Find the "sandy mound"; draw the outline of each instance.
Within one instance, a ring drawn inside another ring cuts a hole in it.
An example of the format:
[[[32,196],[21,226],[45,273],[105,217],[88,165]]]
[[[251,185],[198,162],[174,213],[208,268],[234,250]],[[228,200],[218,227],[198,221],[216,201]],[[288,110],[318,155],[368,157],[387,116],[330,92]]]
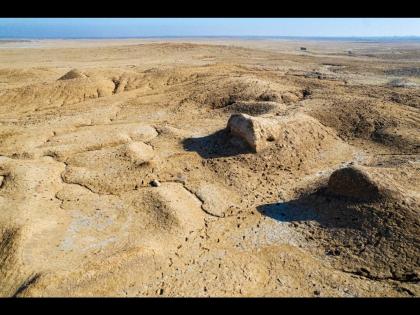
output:
[[[58,159],[62,160],[71,155],[79,152],[99,150],[103,148],[110,147],[133,141],[148,141],[157,136],[156,130],[151,126],[139,124],[126,124],[122,126],[117,124],[109,125],[88,126],[69,131],[67,130],[52,137],[38,148],[43,150],[44,154],[53,156]],[[126,149],[134,154],[135,146],[134,144],[130,149]],[[79,140],[84,138],[83,142]],[[130,154],[126,152],[125,154]]]
[[[136,199],[135,206],[145,212],[149,213],[150,217],[153,221],[152,225],[156,226],[158,230],[174,233],[179,230],[186,234],[190,232],[203,227],[205,214],[201,209],[201,203],[194,194],[192,194],[179,183],[164,183],[158,187],[152,188],[147,188],[141,191],[140,195],[147,194],[142,198]],[[182,234],[178,236],[182,237]]]
[[[195,102],[209,106],[214,109],[221,108],[231,105],[237,102],[248,101],[274,102],[280,100],[281,96],[271,87],[269,83],[263,80],[253,78],[249,78],[243,77],[245,78],[228,79],[230,80],[223,79],[211,86],[211,90],[199,90],[192,92],[189,98]]]
[[[76,79],[84,78],[88,77],[79,70],[77,69],[72,69],[64,75],[57,80],[67,80]]]
[[[283,203],[261,207],[263,213],[279,220],[289,220],[293,219],[301,223],[311,221],[313,223],[297,224],[298,228],[315,245],[328,256],[336,267],[351,273],[366,277],[370,279],[388,279],[410,283],[415,283],[418,279],[420,244],[416,237],[420,226],[419,216],[420,202],[415,193],[402,191],[401,186],[407,179],[400,178],[402,174],[395,168],[362,167],[358,166],[345,168],[338,170],[331,175],[327,186],[312,194],[302,196],[297,199]],[[408,166],[404,168],[405,177],[413,179],[419,170]]]
[[[288,116],[280,118],[270,118],[254,117],[244,114],[235,114],[230,117],[227,125],[227,129],[232,135],[243,139],[256,153],[274,144],[287,146],[289,143],[294,147],[303,149],[307,143],[314,141],[326,143],[330,141],[334,141],[339,140],[332,131],[326,128],[314,119],[309,116],[299,114],[292,116]]]
[[[99,78],[88,78],[84,80],[60,80],[50,83],[38,83],[18,88],[7,90],[0,92],[0,108],[5,109],[5,108],[12,109],[17,112],[28,112],[35,111],[79,103],[83,101],[112,95],[115,87],[114,83],[110,80]]]
[[[134,142],[128,144],[124,146],[123,151],[125,156],[136,165],[140,165],[145,163],[151,160],[154,156],[154,151],[152,147],[142,142]]]
[[[21,268],[21,259],[20,261],[19,256],[21,241],[21,228],[1,226],[0,231],[0,296],[13,296],[18,292],[19,288],[25,281],[25,274]]]
[[[419,196],[415,189],[419,185],[419,180],[415,178],[420,169],[415,164],[396,160],[388,166],[385,161],[379,163],[379,165],[372,164],[368,166],[359,166],[361,165],[347,167],[334,171],[331,175],[328,182],[328,192],[334,195],[365,202],[370,202],[392,200],[396,200],[409,202],[418,198]]]
[[[55,191],[62,185],[59,176],[64,169],[50,158],[38,160],[18,160],[1,157],[0,162],[0,174],[6,178],[0,190],[0,208],[1,212],[0,219],[0,238],[4,239],[0,244],[0,254],[1,258],[0,271],[2,275],[0,279],[0,291],[2,295],[12,295],[16,293],[29,282],[33,281],[32,277],[40,271],[40,267],[44,265],[48,256],[49,246],[56,235],[54,231],[62,221],[63,216],[57,209],[58,202],[54,197]],[[29,258],[33,253],[37,258]]]
[[[265,114],[276,111],[282,111],[285,109],[285,105],[274,102],[248,102],[242,101],[244,102],[236,102],[232,104],[225,107],[224,110],[230,113],[242,113],[254,116],[257,116]]]
[[[375,182],[369,175],[366,171],[359,167],[349,167],[347,168],[339,169],[332,174],[329,179],[328,186],[329,191],[336,195],[358,199],[365,200],[375,199],[379,198],[383,190],[380,191],[379,183]]]
[[[418,103],[419,97],[418,93],[410,93],[406,91],[395,92],[378,88],[372,89],[368,95],[378,95],[381,99],[375,99],[371,97],[362,96],[352,99],[344,95],[342,99],[338,99],[336,95],[331,95],[329,99],[322,100],[322,106],[318,106],[318,100],[312,101],[315,107],[310,110],[309,114],[317,119],[323,124],[336,130],[337,134],[344,139],[353,139],[357,138],[374,141],[387,146],[391,149],[406,153],[418,153],[420,138],[417,131],[420,121],[420,116],[417,110],[413,109]]]
[[[121,191],[132,190],[138,187],[147,186],[154,176],[152,172],[154,165],[151,160],[154,156],[154,150],[148,145],[139,141],[135,142],[98,149],[74,154],[66,160],[67,169],[63,174],[63,180],[68,183],[78,184],[88,188],[94,192],[103,193],[114,194]]]

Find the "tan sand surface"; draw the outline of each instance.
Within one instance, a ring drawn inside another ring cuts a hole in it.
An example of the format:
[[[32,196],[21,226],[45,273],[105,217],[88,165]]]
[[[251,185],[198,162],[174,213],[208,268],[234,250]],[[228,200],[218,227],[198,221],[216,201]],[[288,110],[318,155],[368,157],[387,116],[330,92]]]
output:
[[[0,296],[406,296],[419,296],[420,219],[420,43],[393,43],[185,38],[181,39],[74,40],[0,42]]]

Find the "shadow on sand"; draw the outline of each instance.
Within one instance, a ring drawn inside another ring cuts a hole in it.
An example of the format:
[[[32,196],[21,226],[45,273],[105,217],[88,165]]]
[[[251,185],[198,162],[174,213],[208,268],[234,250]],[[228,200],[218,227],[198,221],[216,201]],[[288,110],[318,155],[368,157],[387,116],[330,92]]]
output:
[[[257,209],[261,214],[281,222],[295,222],[314,221],[320,224],[321,227],[328,228],[354,228],[358,229],[360,226],[360,221],[363,220],[361,214],[357,209],[356,204],[348,200],[331,197],[322,190],[322,192],[318,192],[307,195],[294,200],[278,203],[266,204],[258,206]]]
[[[226,129],[222,129],[212,134],[206,136],[200,137],[194,137],[188,138],[183,141],[183,146],[186,151],[192,151],[196,152],[203,158],[207,159],[211,158],[228,157],[248,153],[252,153],[248,146],[239,139],[235,137],[231,137]]]
[[[262,214],[278,221],[285,222],[310,221],[317,220],[319,215],[317,215],[316,210],[308,208],[307,206],[301,205],[296,201],[295,200],[287,202],[267,204],[261,205],[256,208]]]

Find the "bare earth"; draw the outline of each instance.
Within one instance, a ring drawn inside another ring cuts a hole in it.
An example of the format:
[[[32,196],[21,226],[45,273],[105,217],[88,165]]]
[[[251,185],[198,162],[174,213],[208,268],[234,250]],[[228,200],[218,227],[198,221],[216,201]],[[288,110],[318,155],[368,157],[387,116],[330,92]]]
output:
[[[420,42],[380,43],[221,39],[36,41],[32,42],[0,42],[0,296],[419,296],[420,213]]]

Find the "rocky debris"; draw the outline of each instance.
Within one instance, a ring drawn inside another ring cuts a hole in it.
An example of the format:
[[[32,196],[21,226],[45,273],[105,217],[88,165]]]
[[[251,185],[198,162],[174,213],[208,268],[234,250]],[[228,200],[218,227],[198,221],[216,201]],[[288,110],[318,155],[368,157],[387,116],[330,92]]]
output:
[[[81,78],[85,78],[88,77],[79,70],[77,69],[72,69],[64,75],[57,80],[68,80]]]
[[[161,183],[157,180],[155,179],[151,181],[150,184],[152,187],[157,187],[161,186]]]
[[[116,94],[123,93],[127,85],[128,81],[128,79],[127,78],[123,78],[119,79],[113,78],[112,80],[115,86],[113,93]]]
[[[328,184],[328,190],[334,194],[342,196],[347,197],[363,200],[367,200],[376,199],[380,197],[379,187],[377,183],[372,180],[371,176],[365,171],[361,167],[351,166],[337,170],[331,174]]]

